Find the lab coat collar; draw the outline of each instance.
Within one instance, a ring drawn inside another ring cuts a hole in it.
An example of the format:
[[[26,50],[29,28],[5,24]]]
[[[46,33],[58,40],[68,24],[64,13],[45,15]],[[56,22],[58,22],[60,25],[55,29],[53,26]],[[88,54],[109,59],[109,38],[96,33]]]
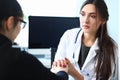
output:
[[[98,45],[98,37],[95,41],[95,42],[92,47],[91,47],[87,57],[84,64],[83,65],[82,69],[86,68],[84,67],[87,66],[88,63],[92,60],[93,60],[96,55],[99,48]]]
[[[87,64],[96,56],[96,51],[99,49],[98,44],[98,38],[96,38],[96,39],[92,47],[91,47],[87,57],[84,64],[83,65],[82,69],[84,69]],[[76,62],[78,62],[80,49],[81,45],[81,43],[82,39],[81,41],[83,32],[82,29],[78,36],[77,40],[75,44],[74,55],[75,53],[74,57],[76,58],[74,58]]]

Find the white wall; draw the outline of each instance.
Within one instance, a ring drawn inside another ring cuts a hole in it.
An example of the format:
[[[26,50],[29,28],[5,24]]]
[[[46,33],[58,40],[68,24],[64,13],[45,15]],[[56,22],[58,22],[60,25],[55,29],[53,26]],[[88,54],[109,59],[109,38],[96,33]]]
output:
[[[108,29],[111,36],[111,37],[113,37],[113,39],[118,43],[118,48],[119,48],[119,50],[120,50],[120,32],[119,31],[120,31],[120,23],[119,22],[120,22],[120,16],[119,16],[119,13],[120,11],[119,11],[120,6],[119,6],[119,0],[106,0],[108,6],[109,12],[110,13],[110,18],[108,23]],[[120,53],[118,53],[118,58],[119,58],[118,61],[119,62],[119,65],[120,65]],[[120,66],[119,66],[119,73],[120,73]],[[118,74],[119,75],[119,80],[120,80],[120,74]],[[120,51],[119,51],[120,52]]]
[[[120,64],[120,0],[119,0],[118,4],[119,3],[118,9],[119,13],[118,11],[119,16],[118,14],[119,21],[118,19],[119,24],[118,27],[119,27],[118,31],[119,29],[118,33],[119,31],[118,35],[119,33],[118,39],[119,37],[119,66]],[[117,80],[120,80],[120,65],[119,68],[119,79]]]

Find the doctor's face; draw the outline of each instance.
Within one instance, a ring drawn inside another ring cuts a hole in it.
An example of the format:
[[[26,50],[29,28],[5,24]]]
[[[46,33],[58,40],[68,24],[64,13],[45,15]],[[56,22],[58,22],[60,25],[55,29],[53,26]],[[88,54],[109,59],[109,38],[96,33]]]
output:
[[[80,14],[80,23],[81,27],[84,32],[85,33],[96,34],[98,29],[99,29],[100,25],[102,22],[100,17],[95,7],[96,6],[92,4],[88,4],[86,5],[81,9]]]

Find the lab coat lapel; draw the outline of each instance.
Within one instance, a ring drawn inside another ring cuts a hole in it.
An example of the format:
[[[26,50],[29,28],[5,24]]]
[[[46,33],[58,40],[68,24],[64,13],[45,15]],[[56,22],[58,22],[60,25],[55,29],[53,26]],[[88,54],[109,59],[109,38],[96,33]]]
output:
[[[84,64],[83,65],[82,69],[86,68],[84,67],[88,65],[87,64],[91,62],[91,60],[93,60],[96,55],[96,50],[98,50],[98,44],[97,46],[98,41],[96,38],[96,40],[92,47],[91,47],[87,57]]]
[[[74,51],[75,56],[74,54],[75,60],[77,63],[79,58],[80,46],[81,48],[80,44],[76,44],[75,47],[76,47]]]

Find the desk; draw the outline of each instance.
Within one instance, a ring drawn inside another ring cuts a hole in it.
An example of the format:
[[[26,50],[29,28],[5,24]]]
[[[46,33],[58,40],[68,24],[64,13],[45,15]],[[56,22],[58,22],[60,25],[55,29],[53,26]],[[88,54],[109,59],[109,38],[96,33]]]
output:
[[[37,57],[39,61],[41,61],[45,67],[46,65],[47,68],[51,68],[51,49],[27,49],[28,52],[33,55]]]

